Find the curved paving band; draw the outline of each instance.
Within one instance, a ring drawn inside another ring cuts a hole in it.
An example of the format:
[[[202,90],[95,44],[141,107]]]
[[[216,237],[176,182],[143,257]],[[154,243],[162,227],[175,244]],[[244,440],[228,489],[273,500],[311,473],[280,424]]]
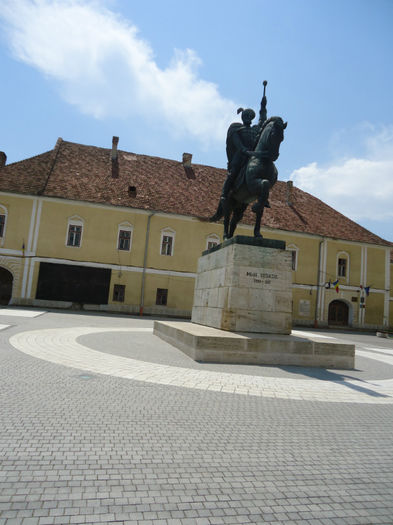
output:
[[[45,360],[60,365],[81,369],[86,371],[140,381],[178,387],[254,396],[311,401],[386,404],[393,404],[393,379],[362,382],[361,388],[357,380],[327,381],[264,377],[192,369],[146,362],[114,355],[91,349],[77,342],[78,338],[85,335],[109,332],[152,332],[152,328],[113,328],[73,327],[69,328],[26,331],[12,336],[9,341],[15,348],[33,357]],[[361,355],[393,365],[393,357],[382,353],[378,355],[357,351]]]

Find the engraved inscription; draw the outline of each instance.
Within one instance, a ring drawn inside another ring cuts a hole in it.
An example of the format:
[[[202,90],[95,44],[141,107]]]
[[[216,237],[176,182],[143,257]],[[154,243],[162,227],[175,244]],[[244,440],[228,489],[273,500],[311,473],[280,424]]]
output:
[[[277,279],[278,279],[278,275],[274,273],[264,272],[257,272],[247,271],[246,273],[246,277],[251,278],[252,282],[255,284],[270,284],[272,280]]]

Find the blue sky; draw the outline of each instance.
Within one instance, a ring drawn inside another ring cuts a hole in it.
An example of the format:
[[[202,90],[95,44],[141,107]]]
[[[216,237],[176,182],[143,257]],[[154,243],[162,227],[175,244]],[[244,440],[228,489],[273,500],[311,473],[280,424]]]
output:
[[[66,140],[110,148],[112,135],[120,136],[119,149],[180,160],[183,152],[193,153],[193,162],[225,168],[225,136],[228,125],[237,119],[236,110],[239,106],[258,109],[262,93],[262,80],[267,79],[268,115],[279,115],[289,122],[277,164],[280,180],[292,179],[297,186],[311,193],[380,236],[393,241],[393,108],[392,101],[393,2],[389,0],[244,0],[240,2],[232,0],[92,0],[0,0],[0,31],[1,102],[0,150],[6,151],[9,163],[52,149],[59,135]]]

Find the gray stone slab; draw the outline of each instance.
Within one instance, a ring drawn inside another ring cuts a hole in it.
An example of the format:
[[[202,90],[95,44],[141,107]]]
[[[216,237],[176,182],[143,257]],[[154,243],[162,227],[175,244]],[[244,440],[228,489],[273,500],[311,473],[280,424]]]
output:
[[[170,321],[154,321],[154,334],[182,351],[196,361],[203,362],[242,364],[278,365],[284,366],[289,365],[327,368],[348,369],[354,369],[355,348],[353,344],[334,343],[322,341],[316,337],[301,337],[269,334],[239,333],[220,330],[214,328],[193,323]]]
[[[259,238],[248,236],[241,235],[237,235],[233,237],[224,241],[220,244],[209,249],[204,251],[203,254],[211,253],[219,250],[231,245],[235,244],[239,244],[252,246],[267,247],[285,250],[286,245],[285,241],[263,238]]]

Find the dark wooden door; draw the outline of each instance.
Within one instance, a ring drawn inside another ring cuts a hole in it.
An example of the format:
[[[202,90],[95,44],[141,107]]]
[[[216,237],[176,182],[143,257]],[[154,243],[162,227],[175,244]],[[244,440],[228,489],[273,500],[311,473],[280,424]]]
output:
[[[63,301],[85,304],[108,304],[108,297],[111,275],[110,269],[73,265],[56,264],[41,262],[40,266],[36,296],[37,299],[41,299]]]
[[[349,308],[347,304],[342,301],[334,300],[329,304],[328,320],[329,324],[333,325],[337,325],[346,326],[348,325]]]
[[[11,273],[4,268],[0,267],[0,305],[8,305],[12,295],[12,289],[13,277]]]

